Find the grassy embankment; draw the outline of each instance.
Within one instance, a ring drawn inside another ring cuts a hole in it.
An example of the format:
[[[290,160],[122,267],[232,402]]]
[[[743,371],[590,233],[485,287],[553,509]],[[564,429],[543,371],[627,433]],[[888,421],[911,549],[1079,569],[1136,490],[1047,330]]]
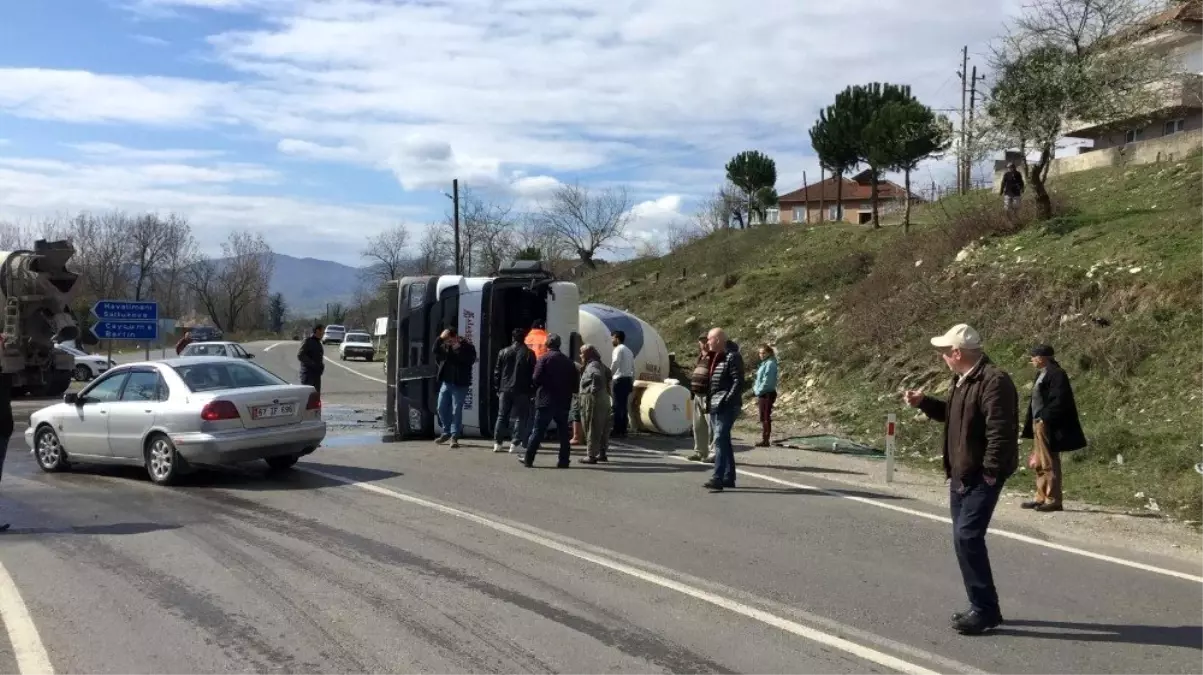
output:
[[[954,197],[918,209],[909,235],[894,221],[878,229],[840,224],[787,225],[718,233],[661,258],[626,263],[581,282],[585,298],[627,309],[655,325],[678,354],[692,354],[694,336],[707,327],[722,324],[754,360],[754,345],[767,341],[777,346],[783,368],[779,417],[803,428],[833,428],[856,440],[881,447],[885,414],[900,413],[899,456],[914,464],[938,467],[938,425],[920,419],[899,405],[899,392],[910,386],[946,393],[950,378],[926,339],[963,320],[981,330],[993,359],[1011,371],[1026,404],[1034,374],[1025,353],[1033,342],[1050,342],[1071,376],[1091,447],[1068,456],[1065,487],[1068,499],[1161,511],[1186,520],[1200,521],[1201,480],[1191,467],[1201,459],[1203,364],[1201,161],[1197,154],[1182,162],[1084,172],[1056,179],[1051,186],[1059,216],[1037,223],[1028,211],[1017,225],[1003,218],[998,197],[985,193]]]

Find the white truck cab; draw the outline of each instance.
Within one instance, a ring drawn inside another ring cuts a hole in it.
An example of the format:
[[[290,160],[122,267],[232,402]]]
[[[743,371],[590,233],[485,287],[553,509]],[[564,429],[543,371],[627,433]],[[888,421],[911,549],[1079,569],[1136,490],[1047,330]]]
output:
[[[386,368],[389,389],[388,404],[395,440],[435,437],[437,428],[437,369],[433,359],[433,346],[443,330],[452,326],[476,347],[478,358],[463,413],[464,436],[490,436],[497,413],[497,395],[492,389],[492,374],[498,352],[512,342],[511,334],[514,328],[530,329],[535,321],[544,321],[547,332],[560,335],[564,341],[564,353],[573,358],[581,343],[579,323],[580,292],[576,284],[559,281],[538,261],[513,261],[492,277],[466,277],[455,275],[404,277],[398,281],[391,301],[386,342],[389,347]]]

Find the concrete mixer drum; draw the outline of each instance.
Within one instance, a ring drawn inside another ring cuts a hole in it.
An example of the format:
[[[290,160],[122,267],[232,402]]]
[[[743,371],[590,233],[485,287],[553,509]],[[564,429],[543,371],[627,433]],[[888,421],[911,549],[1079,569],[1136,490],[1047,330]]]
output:
[[[4,312],[0,330],[3,334],[3,346],[0,350],[0,367],[12,377],[12,388],[15,395],[28,394],[57,397],[69,386],[75,358],[53,346],[56,342],[78,340],[95,343],[81,334],[76,320],[68,305],[76,290],[78,275],[67,268],[67,263],[75,252],[70,242],[38,240],[32,250],[0,252],[0,301]]]

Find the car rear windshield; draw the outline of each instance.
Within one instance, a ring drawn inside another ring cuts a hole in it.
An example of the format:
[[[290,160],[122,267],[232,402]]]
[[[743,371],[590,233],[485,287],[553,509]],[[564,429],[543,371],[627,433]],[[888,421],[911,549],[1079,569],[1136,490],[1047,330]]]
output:
[[[346,335],[345,342],[352,343],[370,343],[371,341],[370,336],[364,333],[350,333]]]
[[[227,363],[204,363],[173,366],[190,391],[195,393],[222,390],[284,385],[288,383],[258,365],[238,362]]]

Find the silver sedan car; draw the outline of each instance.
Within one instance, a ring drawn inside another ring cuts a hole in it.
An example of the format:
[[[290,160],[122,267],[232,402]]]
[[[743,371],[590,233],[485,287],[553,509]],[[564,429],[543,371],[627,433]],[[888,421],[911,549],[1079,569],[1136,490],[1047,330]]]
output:
[[[220,465],[265,459],[271,469],[286,470],[319,446],[327,433],[318,395],[311,386],[292,385],[254,363],[234,358],[210,357],[182,357],[161,361],[126,364],[110,370],[80,392],[64,394],[64,401],[33,413],[25,437],[39,466],[46,472],[63,471],[76,462],[145,466],[152,481],[159,484],[172,484],[193,465]]]

